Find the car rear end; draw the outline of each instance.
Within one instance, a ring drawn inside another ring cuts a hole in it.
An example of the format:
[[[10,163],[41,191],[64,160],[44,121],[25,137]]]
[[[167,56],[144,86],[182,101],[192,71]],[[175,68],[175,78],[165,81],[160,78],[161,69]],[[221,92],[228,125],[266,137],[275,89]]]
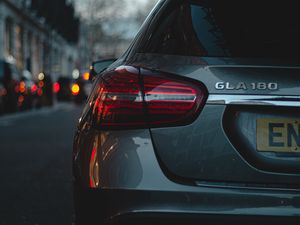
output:
[[[86,92],[87,89],[88,91],[88,86],[90,85],[87,81],[82,78],[74,79],[74,80],[70,78],[66,77],[60,77],[57,82],[56,81],[53,85],[53,90],[56,95],[58,101],[73,101],[76,103],[81,103],[85,101],[87,97]]]
[[[71,91],[71,82],[72,84],[71,78],[64,77],[60,77],[57,82],[55,82],[53,86],[54,92],[56,95],[58,101],[71,101],[72,96]]]
[[[20,77],[18,71],[14,65],[3,60],[0,60],[0,85],[2,85],[1,90],[1,97],[2,99],[4,112],[16,112],[18,109],[18,105],[19,85],[19,81]]]
[[[149,16],[132,45],[125,55],[99,76],[81,118],[74,144],[74,162],[76,213],[79,224],[185,224],[298,224],[300,220],[300,71],[299,17],[293,1],[282,2],[262,3],[258,1],[213,1],[161,1]]]
[[[33,80],[31,72],[27,71],[29,70],[25,70],[23,71],[22,72],[22,76],[20,80],[19,86],[19,90],[18,105],[20,110],[29,110],[33,107],[38,105],[37,92],[38,87]]]
[[[87,93],[89,93],[91,88],[91,84],[89,80],[89,73],[87,72],[83,74],[85,75],[84,76],[77,79],[73,82],[71,90],[72,90],[73,100],[76,104],[81,104],[85,102],[87,98]]]

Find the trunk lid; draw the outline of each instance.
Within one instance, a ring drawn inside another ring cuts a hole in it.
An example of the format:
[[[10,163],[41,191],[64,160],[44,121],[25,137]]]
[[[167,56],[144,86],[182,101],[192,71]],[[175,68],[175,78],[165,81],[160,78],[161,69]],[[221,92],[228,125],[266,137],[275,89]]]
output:
[[[184,57],[173,56],[143,55],[140,61],[143,66],[157,70],[175,74],[201,81],[207,87],[209,94],[208,100],[200,116],[192,124],[179,127],[151,129],[155,149],[162,167],[169,176],[196,181],[200,183],[221,183],[254,186],[299,188],[300,183],[300,69],[295,61],[242,59]]]

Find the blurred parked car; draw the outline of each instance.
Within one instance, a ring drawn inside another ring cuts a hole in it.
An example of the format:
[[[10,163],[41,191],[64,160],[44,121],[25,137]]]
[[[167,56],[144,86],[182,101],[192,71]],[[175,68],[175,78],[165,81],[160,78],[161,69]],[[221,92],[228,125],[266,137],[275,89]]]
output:
[[[36,93],[35,94],[36,107],[48,106],[52,106],[53,104],[53,85],[51,76],[43,73],[40,73],[38,76],[38,80],[36,84],[32,86],[32,92]]]
[[[34,81],[33,80],[32,75],[29,71],[25,70],[24,70],[22,74],[21,81],[20,79],[19,86],[18,105],[19,109],[22,110],[28,110],[32,108],[35,104],[36,97],[35,99],[36,91],[36,85]]]
[[[90,83],[89,78],[80,77],[77,79],[72,79],[68,77],[60,77],[56,83],[54,83],[53,88],[54,93],[56,94],[58,102],[59,101],[73,101],[76,103],[80,103],[84,102],[87,97],[87,93],[89,89],[90,91],[91,85],[91,81]]]
[[[59,77],[59,78],[55,84],[54,82],[53,89],[53,90],[56,95],[57,100],[60,101],[71,101],[72,99],[71,87],[72,83],[72,79],[68,77]]]
[[[7,62],[3,60],[0,60],[0,83],[2,87],[2,97],[4,112],[16,112],[18,109],[18,103],[19,87],[19,83],[20,75],[15,65]]]
[[[87,91],[89,91],[91,86],[89,79],[90,78],[86,79],[81,77],[77,79],[76,79],[72,85],[72,93],[74,102],[79,104],[84,102],[86,100],[87,96]]]
[[[52,106],[53,104],[53,84],[52,79],[50,75],[45,75],[45,77],[43,81],[44,81],[44,85],[42,89],[43,89],[44,105],[48,106]]]

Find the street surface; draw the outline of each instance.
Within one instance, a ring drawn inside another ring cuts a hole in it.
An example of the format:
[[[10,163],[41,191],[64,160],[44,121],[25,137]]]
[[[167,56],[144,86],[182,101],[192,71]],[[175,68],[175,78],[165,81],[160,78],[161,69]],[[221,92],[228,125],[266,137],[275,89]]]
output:
[[[0,203],[0,225],[71,225],[73,220],[72,179],[71,159],[72,157],[72,144],[75,126],[80,114],[82,107],[71,104],[63,103],[50,108],[44,108],[39,110],[11,115],[7,115],[0,117]]]

